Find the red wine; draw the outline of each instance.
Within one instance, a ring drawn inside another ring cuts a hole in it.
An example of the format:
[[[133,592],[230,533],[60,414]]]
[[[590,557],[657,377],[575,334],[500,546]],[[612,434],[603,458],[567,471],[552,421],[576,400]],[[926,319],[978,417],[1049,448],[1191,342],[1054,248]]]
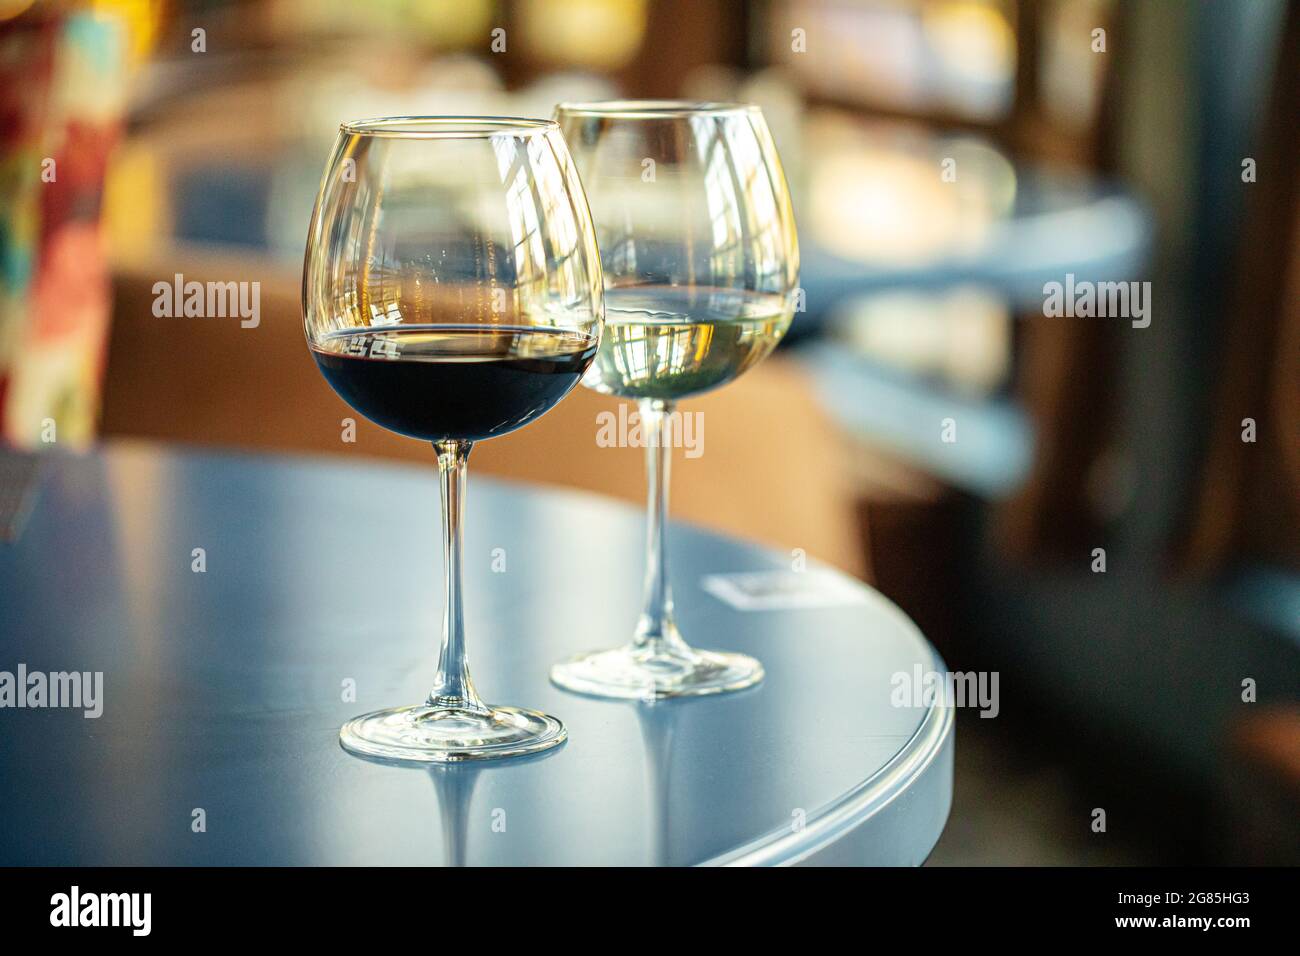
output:
[[[425,440],[480,440],[506,434],[541,416],[573,388],[594,358],[598,337],[584,332],[543,327],[427,325],[415,327],[371,328],[354,333],[336,333],[311,350],[326,380],[347,403],[374,423],[409,437]]]

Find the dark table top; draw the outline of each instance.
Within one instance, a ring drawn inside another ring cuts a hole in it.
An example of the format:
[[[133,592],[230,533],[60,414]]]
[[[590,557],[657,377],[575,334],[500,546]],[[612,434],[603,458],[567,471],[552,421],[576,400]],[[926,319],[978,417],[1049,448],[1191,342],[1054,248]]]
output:
[[[468,649],[476,684],[487,700],[544,709],[564,719],[571,737],[563,747],[531,759],[426,769],[379,765],[348,755],[336,741],[341,722],[366,710],[423,700],[430,682],[442,600],[437,480],[433,468],[193,453],[128,443],[86,456],[52,455],[44,459],[31,513],[16,542],[0,545],[0,672],[103,672],[103,715],[91,719],[75,708],[0,707],[0,864],[650,864],[831,862],[915,864],[924,860],[943,829],[951,799],[952,710],[891,704],[892,675],[944,667],[910,620],[871,588],[823,568],[788,576],[786,607],[740,610],[702,586],[708,575],[790,570],[788,556],[685,526],[674,526],[670,551],[682,632],[697,646],[748,651],[766,664],[766,681],[742,694],[652,704],[609,702],[567,694],[547,683],[548,665],[577,651],[625,642],[639,609],[643,531],[639,510],[593,496],[475,478],[471,461],[466,533]],[[193,571],[195,548],[204,548],[205,572]]]

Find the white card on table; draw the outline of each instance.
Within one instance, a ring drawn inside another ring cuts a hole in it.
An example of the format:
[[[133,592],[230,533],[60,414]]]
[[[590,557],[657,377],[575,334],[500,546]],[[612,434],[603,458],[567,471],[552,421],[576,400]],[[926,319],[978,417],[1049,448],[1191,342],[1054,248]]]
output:
[[[766,571],[708,575],[701,580],[703,589],[736,609],[749,611],[828,607],[862,603],[865,597],[859,586],[834,572],[819,570],[794,571],[774,570]]]

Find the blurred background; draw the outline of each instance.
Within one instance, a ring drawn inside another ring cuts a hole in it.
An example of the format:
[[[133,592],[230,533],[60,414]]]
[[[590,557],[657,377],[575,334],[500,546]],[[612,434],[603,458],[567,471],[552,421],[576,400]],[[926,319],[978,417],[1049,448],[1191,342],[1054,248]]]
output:
[[[786,166],[800,231],[806,306],[778,354],[729,387],[685,405],[706,412],[706,454],[674,464],[673,516],[826,561],[871,582],[913,616],[954,670],[1000,672],[1000,715],[959,714],[955,808],[930,864],[1300,863],[1300,198],[1297,194],[1300,13],[1282,0],[384,0],[108,0],[73,4],[0,0],[0,431],[14,448],[64,447],[143,439],[276,452],[432,460],[427,448],[360,421],[355,444],[339,440],[343,407],[318,374],[302,340],[299,294],[305,233],[321,171],[340,120],[411,113],[549,116],[557,100],[623,97],[746,100],[762,105]],[[475,470],[643,501],[641,455],[595,445],[595,417],[611,400],[580,389],[534,426],[475,451]],[[184,280],[260,282],[260,323],[155,317],[153,283]],[[1151,321],[1045,315],[1045,283],[1149,281]],[[1107,833],[1090,829],[1095,807],[1107,809]]]

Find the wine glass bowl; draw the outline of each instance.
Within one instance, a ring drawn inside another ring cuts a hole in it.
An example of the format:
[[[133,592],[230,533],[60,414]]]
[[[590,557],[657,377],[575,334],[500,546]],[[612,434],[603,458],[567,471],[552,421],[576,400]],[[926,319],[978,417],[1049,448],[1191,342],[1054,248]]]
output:
[[[466,463],[473,443],[507,434],[544,414],[574,388],[594,358],[603,316],[603,281],[587,202],[558,126],[552,121],[493,117],[395,117],[343,123],[322,179],[306,247],[303,288],[305,334],[313,358],[334,391],[361,415],[394,432],[433,443],[441,475],[444,535],[444,623],[433,687],[425,703],[364,714],[342,727],[344,748],[370,757],[419,762],[448,762],[531,753],[563,742],[564,727],[555,717],[520,708],[489,706],[479,697],[470,678],[465,648],[461,579],[462,515]]]
[[[787,330],[797,306],[799,257],[790,198],[777,152],[760,109],[753,105],[670,101],[609,101],[561,104],[555,112],[582,178],[595,222],[605,281],[606,322],[600,347],[582,382],[596,391],[637,401],[647,450],[648,526],[644,607],[630,645],[584,654],[552,667],[551,681],[569,690],[603,697],[650,698],[701,695],[741,689],[762,680],[762,664],[748,655],[694,650],[683,640],[675,622],[666,561],[667,488],[676,402],[729,383],[770,354]]]
[[[589,363],[600,330],[599,270],[586,202],[556,124],[547,121],[504,118],[420,117],[366,120],[343,124],[321,187],[307,251],[303,294],[307,341],[330,386],[358,411],[390,430],[424,440],[477,440],[506,434],[545,412],[573,386]]]

